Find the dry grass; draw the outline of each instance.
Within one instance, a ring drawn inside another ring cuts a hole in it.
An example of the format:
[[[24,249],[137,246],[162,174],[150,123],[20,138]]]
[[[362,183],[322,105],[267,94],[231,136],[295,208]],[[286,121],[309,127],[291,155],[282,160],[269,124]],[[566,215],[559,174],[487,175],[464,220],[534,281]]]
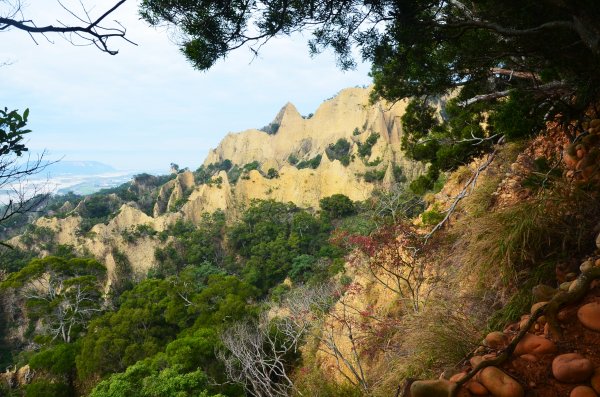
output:
[[[519,282],[523,274],[531,272],[550,263],[558,264],[562,261],[568,262],[570,258],[577,257],[582,252],[589,251],[592,247],[595,228],[600,217],[600,204],[596,195],[573,186],[555,185],[552,190],[545,191],[535,198],[495,212],[488,212],[478,217],[470,216],[457,225],[456,232],[462,236],[458,239],[460,259],[466,272],[477,275],[485,286],[494,285],[499,275],[504,286]],[[552,279],[555,274],[550,274],[548,280]]]
[[[422,379],[427,378],[437,378],[443,371],[455,368],[462,362],[465,357],[477,347],[482,339],[485,326],[486,316],[472,309],[458,293],[446,291],[444,296],[439,295],[428,304],[421,313],[404,317],[401,325],[394,336],[389,342],[390,349],[370,372],[380,374],[374,395],[383,397],[394,395],[398,387],[405,379],[410,378]]]
[[[448,230],[437,236],[437,249],[431,248],[431,262],[445,273],[432,298],[420,313],[403,316],[398,322],[398,327],[385,336],[380,352],[369,363],[369,379],[374,388],[373,397],[393,396],[406,378],[436,378],[445,370],[455,368],[477,346],[488,331],[500,329],[528,310],[531,303],[531,288],[538,283],[556,284],[555,268],[568,269],[579,265],[578,259],[592,250],[600,218],[599,187],[576,186],[560,179],[554,180],[528,199],[498,210],[494,194],[522,147],[517,145],[511,145],[501,152],[492,166],[481,177],[475,190],[464,201]],[[449,179],[455,183],[467,177],[467,171],[463,169]],[[320,381],[316,378],[311,378],[309,384]]]
[[[449,262],[458,269],[457,279],[472,281],[474,291],[492,310],[487,329],[501,329],[509,322],[518,318],[532,303],[531,288],[540,282],[556,286],[556,269],[566,272],[577,270],[578,259],[592,250],[600,218],[600,204],[598,187],[576,185],[561,178],[552,179],[547,187],[528,199],[500,209],[495,209],[492,194],[504,173],[501,166],[495,176],[486,177],[471,196],[463,204],[464,216],[456,223],[451,231],[455,243],[447,256],[452,258]]]
[[[420,315],[404,319],[402,328],[390,342],[395,348],[381,360],[377,369],[386,374],[380,380],[376,396],[392,396],[405,378],[437,378],[441,372],[458,364],[478,343],[489,330],[502,328],[528,310],[531,303],[531,288],[538,283],[556,283],[555,268],[578,264],[577,259],[591,250],[600,215],[600,202],[597,188],[576,186],[559,179],[554,181],[532,198],[502,209],[495,209],[495,192],[522,147],[511,146],[501,153],[496,163],[480,180],[474,192],[462,203],[460,214],[445,235],[440,235],[441,247],[435,254],[446,271],[445,283],[446,296],[438,295]]]

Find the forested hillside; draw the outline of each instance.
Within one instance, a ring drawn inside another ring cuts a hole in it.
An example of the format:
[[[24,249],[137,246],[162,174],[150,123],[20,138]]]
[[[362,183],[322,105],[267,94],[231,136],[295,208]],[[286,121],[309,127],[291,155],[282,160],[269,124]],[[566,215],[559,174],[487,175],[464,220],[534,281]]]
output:
[[[600,55],[600,6],[594,1],[368,1],[283,1],[230,2],[145,0],[140,3],[141,17],[152,25],[176,28],[181,50],[195,68],[205,70],[242,46],[256,54],[272,39],[299,31],[308,33],[311,54],[332,48],[342,69],[354,66],[356,50],[372,65],[373,87],[344,89],[304,117],[289,103],[264,127],[227,135],[196,171],[173,165],[170,176],[137,175],[130,183],[89,196],[35,196],[22,207],[5,206],[0,267],[0,361],[7,369],[0,377],[0,396],[165,397],[293,397],[397,397],[542,396],[597,397],[600,393]],[[1,112],[0,156],[22,156],[29,112]],[[106,36],[94,23],[79,33],[110,54],[109,39],[125,37],[122,25]],[[0,17],[0,30],[11,27],[32,33],[49,32]]]

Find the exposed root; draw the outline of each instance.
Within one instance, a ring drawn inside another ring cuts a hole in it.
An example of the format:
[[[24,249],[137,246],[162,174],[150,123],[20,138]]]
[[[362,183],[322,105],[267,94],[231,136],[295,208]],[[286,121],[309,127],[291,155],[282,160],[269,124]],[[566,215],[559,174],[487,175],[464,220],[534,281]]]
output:
[[[512,355],[517,345],[523,338],[527,334],[529,330],[542,315],[545,315],[552,331],[559,337],[562,335],[558,321],[558,311],[567,305],[576,303],[585,297],[588,292],[593,281],[600,278],[600,267],[596,267],[581,273],[577,279],[573,282],[574,287],[569,291],[561,291],[554,296],[547,304],[537,309],[531,316],[526,324],[512,340],[506,348],[495,358],[482,361],[457,382],[457,387],[452,392],[451,397],[455,397],[459,389],[475,376],[481,370],[490,366],[499,366],[508,360]]]

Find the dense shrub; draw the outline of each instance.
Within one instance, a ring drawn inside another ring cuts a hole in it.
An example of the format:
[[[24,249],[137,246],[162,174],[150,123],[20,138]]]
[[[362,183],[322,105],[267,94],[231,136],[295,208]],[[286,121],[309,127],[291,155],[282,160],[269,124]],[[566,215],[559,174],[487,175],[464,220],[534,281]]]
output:
[[[355,207],[353,202],[346,196],[342,194],[337,194],[324,198],[320,200],[320,206],[321,210],[327,214],[332,218],[338,218],[351,215],[355,213]]]

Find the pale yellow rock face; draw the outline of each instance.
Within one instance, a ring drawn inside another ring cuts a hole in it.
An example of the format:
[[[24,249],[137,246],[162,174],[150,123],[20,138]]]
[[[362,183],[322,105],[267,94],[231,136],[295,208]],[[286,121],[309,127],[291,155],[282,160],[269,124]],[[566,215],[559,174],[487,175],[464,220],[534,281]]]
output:
[[[381,102],[371,105],[369,101],[370,89],[350,88],[341,91],[335,98],[325,101],[311,119],[304,119],[290,102],[285,105],[274,120],[280,127],[273,136],[259,130],[250,130],[226,136],[216,149],[210,152],[203,164],[207,165],[228,159],[239,166],[257,161],[261,164],[261,171],[266,172],[270,167],[278,170],[280,177],[273,179],[264,178],[258,171],[251,171],[246,179],[240,179],[235,186],[230,188],[236,204],[247,203],[251,199],[272,199],[285,202],[291,202],[302,207],[318,208],[320,199],[336,194],[343,194],[354,200],[366,200],[377,185],[364,181],[363,174],[368,170],[376,169],[386,171],[381,187],[389,187],[393,182],[393,164],[401,165],[407,178],[413,178],[423,172],[423,167],[405,159],[400,151],[401,133],[400,117],[405,113],[406,103],[402,101],[393,105]],[[346,167],[336,160],[330,161],[325,153],[326,147],[343,137],[351,143],[351,152],[356,158]],[[372,132],[379,134],[379,139],[372,149],[368,162],[382,161],[377,167],[367,167],[358,154],[358,143],[364,143]],[[321,163],[317,169],[297,169],[287,161],[291,154],[304,161],[322,155]],[[210,201],[204,194],[202,202]],[[359,130],[360,135],[354,135],[355,128]],[[225,207],[230,207],[231,202],[226,201]],[[191,202],[197,196],[192,195]]]
[[[262,164],[268,161],[275,161],[280,166],[286,163],[290,154],[311,158],[318,154],[323,154],[327,146],[341,138],[364,141],[368,136],[370,131],[379,132],[381,141],[373,148],[372,159],[385,156],[385,146],[392,143],[399,150],[401,128],[399,118],[405,111],[406,103],[402,101],[392,105],[380,102],[373,105],[369,104],[370,89],[350,88],[341,91],[335,98],[325,101],[310,119],[303,119],[294,106],[289,103],[281,110],[274,121],[280,125],[276,134],[272,135],[254,129],[235,134],[228,134],[216,149],[211,151],[205,161],[205,165],[228,159],[235,164],[243,165],[257,160]],[[356,127],[362,133],[358,136],[353,136],[353,132]]]
[[[194,176],[191,171],[185,171],[178,174],[175,179],[170,181],[163,185],[159,191],[157,201],[154,207],[154,216],[156,217],[165,213],[174,205],[176,201],[183,197],[186,192],[194,189],[195,185]]]
[[[218,210],[226,210],[234,207],[234,199],[232,193],[231,187],[228,181],[227,175],[223,170],[216,176],[222,178],[223,182],[218,185],[202,185],[195,189],[190,196],[188,202],[183,207],[181,211],[184,218],[197,224],[201,219],[203,213],[212,213]]]
[[[318,209],[320,199],[338,193],[345,194],[353,200],[366,200],[370,195],[374,186],[348,172],[342,164],[337,160],[330,162],[324,159],[320,167],[315,170],[311,169],[303,169],[299,170],[291,166],[285,166],[279,171],[280,177],[275,179],[266,179],[257,171],[250,171],[248,180],[239,180],[235,189],[236,200],[240,202],[248,202],[252,199],[272,199],[282,202],[292,202],[301,207]]]
[[[160,188],[152,217],[129,205],[123,205],[116,216],[106,224],[98,224],[85,236],[76,235],[82,220],[75,215],[64,219],[42,218],[37,221],[38,226],[47,226],[56,232],[56,243],[73,245],[82,253],[89,253],[107,265],[111,279],[114,273],[115,261],[112,253],[114,249],[126,255],[136,275],[143,277],[156,263],[154,256],[155,249],[166,245],[155,238],[139,238],[133,243],[127,243],[121,234],[139,225],[148,225],[160,233],[181,218],[198,224],[204,213],[224,210],[229,218],[233,218],[254,199],[272,199],[283,202],[291,202],[301,207],[318,209],[320,199],[336,194],[344,194],[356,202],[368,199],[376,187],[386,188],[394,184],[393,165],[400,165],[409,180],[424,171],[424,167],[405,159],[400,151],[401,133],[400,117],[404,114],[406,102],[391,104],[381,102],[369,104],[370,89],[350,88],[341,91],[337,96],[324,102],[310,119],[304,119],[290,102],[285,105],[273,121],[280,126],[273,136],[255,129],[227,135],[215,150],[211,151],[205,161],[205,165],[229,159],[239,167],[254,161],[259,161],[263,174],[273,167],[279,174],[278,178],[268,179],[255,170],[248,173],[245,178],[239,178],[236,184],[230,184],[226,172],[222,171],[212,180],[222,179],[220,183],[196,185],[193,172],[187,171],[182,172]],[[351,143],[350,152],[355,158],[347,167],[336,160],[330,161],[325,152],[326,147],[343,137]],[[291,153],[304,161],[321,154],[322,160],[317,169],[298,169],[287,161]],[[372,132],[380,135],[368,159],[362,159],[358,154],[359,143],[364,143]],[[385,171],[384,180],[379,184],[365,182],[363,175],[368,170]],[[175,204],[189,194],[188,200],[179,210],[174,211]],[[375,166],[367,166],[365,162],[379,163]],[[360,134],[353,134],[356,128]]]
[[[40,218],[35,222],[36,226],[49,228],[55,232],[55,239],[58,244],[69,244],[74,245],[78,238],[77,233],[82,219],[78,216],[71,216],[63,219],[53,218]]]

